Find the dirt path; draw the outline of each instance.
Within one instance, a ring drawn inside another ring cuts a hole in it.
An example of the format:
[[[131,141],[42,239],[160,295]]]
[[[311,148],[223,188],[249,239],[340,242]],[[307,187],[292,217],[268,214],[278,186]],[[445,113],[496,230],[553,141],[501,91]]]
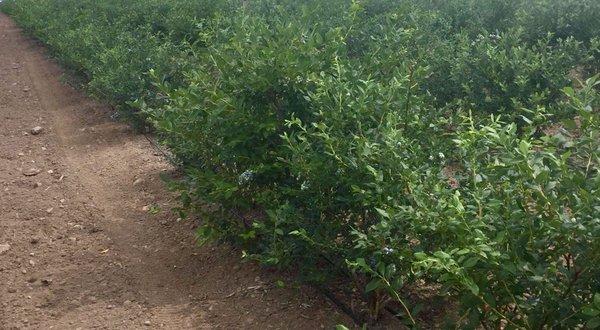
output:
[[[307,288],[278,288],[273,284],[279,276],[239,260],[239,252],[223,246],[194,247],[191,221],[178,221],[170,210],[177,202],[166,190],[158,175],[173,170],[156,152],[143,136],[134,134],[127,126],[111,120],[109,109],[59,81],[62,74],[58,66],[46,58],[42,48],[24,36],[7,16],[0,14],[0,329],[167,328],[172,329],[221,328],[300,328],[307,329],[330,328],[338,322],[348,322],[326,299]],[[29,131],[36,126],[44,127],[40,135],[32,135]]]

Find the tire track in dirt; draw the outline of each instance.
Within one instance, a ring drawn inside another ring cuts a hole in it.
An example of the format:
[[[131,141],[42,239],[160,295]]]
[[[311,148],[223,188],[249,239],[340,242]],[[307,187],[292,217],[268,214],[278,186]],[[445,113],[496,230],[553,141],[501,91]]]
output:
[[[110,108],[89,99],[80,92],[59,82],[62,72],[56,64],[46,58],[42,48],[24,36],[7,16],[0,14],[0,149],[0,252],[0,314],[0,329],[126,328],[157,327],[172,329],[217,328],[291,328],[302,329],[329,328],[338,322],[349,323],[324,298],[309,288],[276,288],[273,284],[279,275],[239,261],[239,251],[223,246],[195,247],[190,221],[178,221],[170,209],[176,205],[175,196],[166,191],[158,175],[175,171],[159,156],[145,138],[132,132],[127,125],[112,121]],[[45,129],[41,135],[24,134],[38,124]],[[39,170],[38,175],[26,176],[31,169]],[[159,213],[148,212],[149,207]]]

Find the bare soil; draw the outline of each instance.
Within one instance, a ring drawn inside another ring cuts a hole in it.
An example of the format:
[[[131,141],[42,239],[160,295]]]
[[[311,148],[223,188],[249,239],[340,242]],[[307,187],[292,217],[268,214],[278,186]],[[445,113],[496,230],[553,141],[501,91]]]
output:
[[[339,323],[350,324],[349,319],[341,313],[324,297],[310,288],[290,285],[279,289],[274,283],[283,276],[240,260],[240,252],[230,247],[214,245],[199,247],[194,244],[193,221],[178,221],[171,208],[178,205],[175,196],[167,191],[159,175],[175,171],[142,135],[136,134],[125,124],[113,121],[109,107],[87,97],[81,92],[61,82],[62,71],[57,64],[48,59],[42,47],[24,35],[7,16],[0,14],[0,329],[89,329],[142,328],[191,329],[203,328],[284,329],[309,329],[330,328]],[[39,135],[30,133],[35,126],[43,128]]]

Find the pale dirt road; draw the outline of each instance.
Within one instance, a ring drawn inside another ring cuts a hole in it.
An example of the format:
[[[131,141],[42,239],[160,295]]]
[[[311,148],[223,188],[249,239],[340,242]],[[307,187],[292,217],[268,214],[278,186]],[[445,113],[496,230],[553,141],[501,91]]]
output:
[[[177,204],[173,195],[166,190],[158,175],[174,171],[142,135],[135,134],[127,125],[111,121],[109,108],[88,98],[82,93],[60,82],[62,70],[45,55],[43,48],[24,35],[7,16],[0,14],[0,329],[118,329],[155,328],[178,329],[216,328],[239,329],[331,329],[336,323],[349,323],[325,298],[309,288],[277,288],[273,283],[282,276],[239,260],[239,251],[221,246],[195,247],[191,221],[178,221],[170,209]],[[161,211],[157,214],[142,210],[146,206],[157,206]],[[29,133],[32,128],[39,125],[44,129],[38,136]]]

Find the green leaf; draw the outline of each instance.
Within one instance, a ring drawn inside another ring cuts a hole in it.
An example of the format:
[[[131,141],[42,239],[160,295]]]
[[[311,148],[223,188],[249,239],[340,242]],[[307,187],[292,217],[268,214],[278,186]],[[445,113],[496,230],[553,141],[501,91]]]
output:
[[[464,262],[463,267],[466,268],[470,268],[476,265],[479,260],[479,258],[477,257],[471,257]]]
[[[366,285],[365,292],[367,293],[377,289],[381,287],[382,281],[378,278],[376,278],[372,280]]]
[[[532,145],[525,140],[521,140],[519,144],[519,152],[520,150],[521,154],[526,155],[529,153],[530,147]]]
[[[472,294],[477,296],[479,293],[479,288],[475,282],[474,282],[470,279],[465,279],[464,283],[471,292]]]
[[[586,307],[582,309],[582,314],[593,317],[600,315],[600,310],[595,309],[595,308],[590,307]]]
[[[485,291],[483,295],[485,299],[486,304],[487,303],[491,306],[495,308],[496,308],[496,302],[493,295],[489,291]]]
[[[391,218],[390,217],[388,213],[384,210],[379,208],[375,208],[376,211],[383,217],[387,219]]]
[[[363,271],[371,271],[371,267],[367,265],[367,264],[364,258],[357,258],[355,263],[358,267],[362,268]]]
[[[600,317],[596,317],[591,319],[586,323],[586,328],[591,329],[595,329],[599,327],[600,327]]]
[[[572,88],[573,87],[567,86],[563,88],[563,92],[568,96],[573,97],[575,94],[574,89]]]

